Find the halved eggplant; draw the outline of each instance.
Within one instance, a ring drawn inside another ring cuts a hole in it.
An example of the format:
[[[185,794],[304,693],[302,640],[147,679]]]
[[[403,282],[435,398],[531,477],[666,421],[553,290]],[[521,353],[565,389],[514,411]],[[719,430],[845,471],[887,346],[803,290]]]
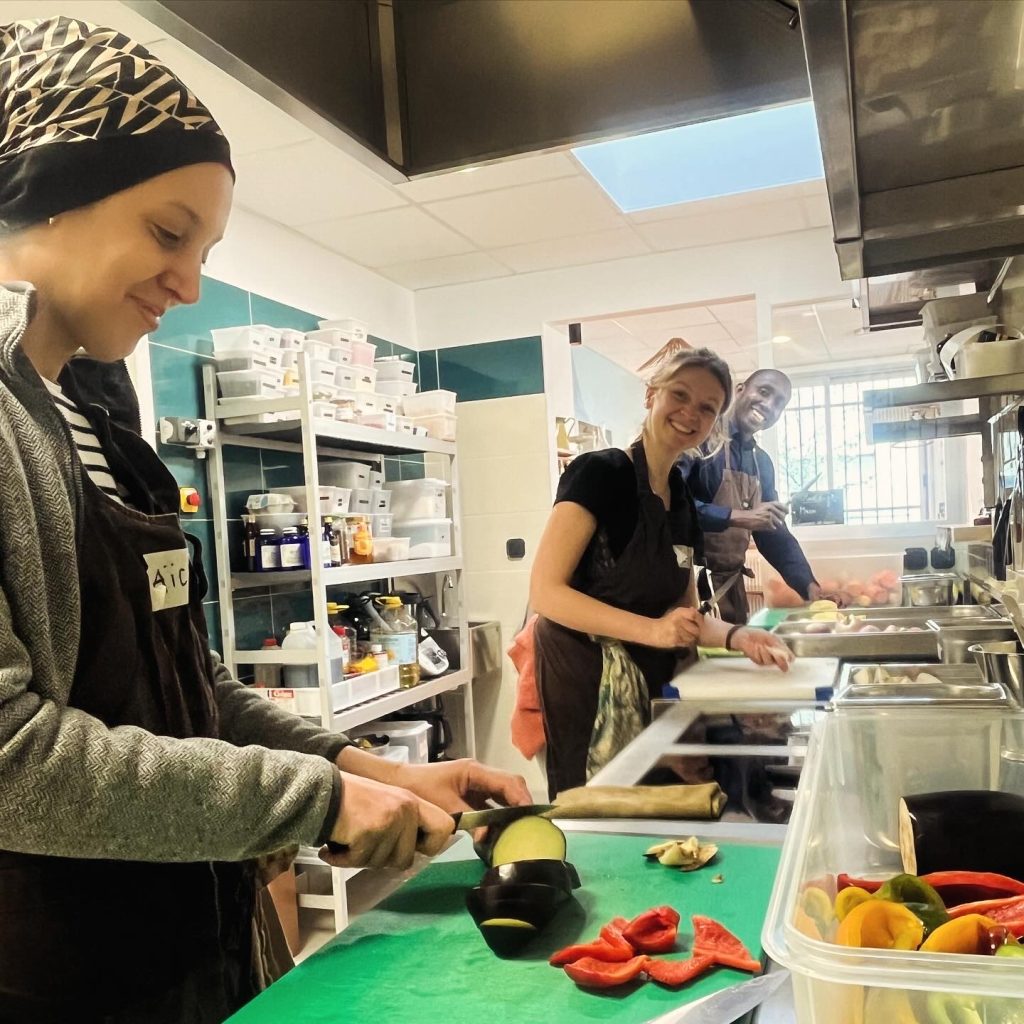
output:
[[[548,818],[530,816],[515,820],[504,827],[497,836],[491,851],[490,864],[493,867],[517,861],[547,859],[564,861],[566,853],[566,841],[564,833]]]
[[[915,875],[924,875],[935,871],[956,870],[997,873],[1024,881],[1024,796],[1008,792],[983,790],[962,790],[910,795],[902,798],[899,804],[899,846],[905,872]]]
[[[519,950],[548,925],[563,904],[569,900],[570,894],[562,888],[535,883],[500,883],[481,887],[474,887],[467,892],[466,905],[473,919],[490,948],[499,955],[509,955]]]
[[[567,892],[580,887],[581,883],[575,867],[569,862],[550,859],[533,859],[510,862],[490,868],[484,875],[479,884],[484,887],[507,883],[544,884],[559,888]]]

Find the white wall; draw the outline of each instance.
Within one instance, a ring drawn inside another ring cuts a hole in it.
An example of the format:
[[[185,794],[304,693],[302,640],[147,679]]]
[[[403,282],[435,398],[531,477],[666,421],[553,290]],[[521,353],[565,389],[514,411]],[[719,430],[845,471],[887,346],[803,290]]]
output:
[[[842,294],[847,286],[841,281],[830,229],[815,229],[760,239],[692,249],[419,291],[415,295],[416,323],[421,348],[437,348],[540,334],[545,323],[732,298],[752,294],[769,304],[792,303]]]
[[[320,246],[294,231],[236,206],[232,213],[225,238],[212,252],[206,270],[210,276],[292,306],[324,314],[325,318],[355,317],[366,321],[375,336],[415,349],[417,333],[415,320],[414,293]]]

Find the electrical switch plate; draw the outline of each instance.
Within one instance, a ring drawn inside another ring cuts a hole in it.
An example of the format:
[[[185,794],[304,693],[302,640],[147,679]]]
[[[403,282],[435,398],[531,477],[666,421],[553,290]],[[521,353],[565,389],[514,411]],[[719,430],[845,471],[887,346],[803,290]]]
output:
[[[214,421],[198,418],[174,417],[162,417],[159,422],[159,436],[162,443],[170,445],[179,445],[197,449],[197,457],[203,457],[206,450],[212,448],[216,440],[216,426]]]

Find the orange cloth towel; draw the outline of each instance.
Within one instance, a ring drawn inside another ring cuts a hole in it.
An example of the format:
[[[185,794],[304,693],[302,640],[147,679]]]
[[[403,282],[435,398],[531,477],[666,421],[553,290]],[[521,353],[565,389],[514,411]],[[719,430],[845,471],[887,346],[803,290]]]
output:
[[[511,737],[513,745],[529,760],[537,755],[546,745],[546,739],[535,671],[534,631],[538,617],[535,613],[528,619],[523,628],[514,638],[507,652],[518,672],[515,705],[511,721]]]

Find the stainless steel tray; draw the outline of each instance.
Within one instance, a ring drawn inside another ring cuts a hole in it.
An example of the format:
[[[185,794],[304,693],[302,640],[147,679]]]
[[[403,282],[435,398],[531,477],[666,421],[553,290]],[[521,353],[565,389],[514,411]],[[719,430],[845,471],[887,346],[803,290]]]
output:
[[[1001,618],[1000,613],[990,606],[978,605],[954,605],[950,606],[917,607],[911,606],[885,606],[853,607],[841,609],[840,614],[852,614],[872,621],[879,618],[925,620],[929,619],[944,620],[948,619],[985,621],[994,618]],[[780,624],[795,621],[809,621],[807,606],[792,610]]]
[[[836,657],[844,660],[865,661],[876,661],[887,658],[906,660],[938,660],[937,635],[925,626],[926,616],[920,616],[920,611],[915,609],[920,617],[915,621],[909,616],[871,619],[882,630],[889,624],[900,626],[920,625],[920,631],[860,633],[809,633],[805,631],[811,620],[785,620],[772,631],[799,657]]]
[[[974,656],[968,652],[971,644],[995,641],[1013,640],[1017,638],[1010,619],[997,618],[970,620],[953,620],[939,617],[927,620],[927,626],[937,634],[937,648],[940,659],[945,663],[955,664],[962,663],[974,664]]]
[[[833,702],[835,708],[877,706],[933,706],[1014,707],[1013,701],[1007,691],[1001,684],[984,682],[979,669],[972,665],[940,665],[913,663],[851,664],[843,666]],[[872,671],[879,667],[892,676],[908,675],[914,678],[923,671],[940,680],[939,684],[927,682],[879,682],[859,683],[854,681],[854,676],[864,670]]]

